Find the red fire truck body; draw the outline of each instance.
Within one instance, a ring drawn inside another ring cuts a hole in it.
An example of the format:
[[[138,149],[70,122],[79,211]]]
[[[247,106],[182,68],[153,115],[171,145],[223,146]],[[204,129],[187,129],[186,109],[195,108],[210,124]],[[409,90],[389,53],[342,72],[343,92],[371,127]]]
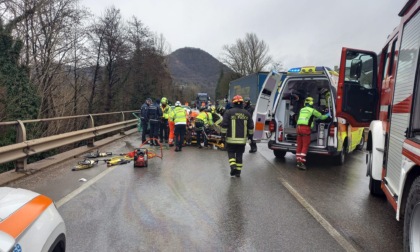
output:
[[[337,93],[337,115],[348,120],[352,126],[369,127],[369,133],[366,147],[367,153],[367,174],[370,178],[369,188],[371,193],[375,195],[384,194],[395,210],[397,220],[404,218],[404,251],[420,251],[420,59],[420,0],[409,0],[399,14],[401,22],[388,38],[387,42],[378,57],[374,52],[343,48],[341,59],[339,81]]]

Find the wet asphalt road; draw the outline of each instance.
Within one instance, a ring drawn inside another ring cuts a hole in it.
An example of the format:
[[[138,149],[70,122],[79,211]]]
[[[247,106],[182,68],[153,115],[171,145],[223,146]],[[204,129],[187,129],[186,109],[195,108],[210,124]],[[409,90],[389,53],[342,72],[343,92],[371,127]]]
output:
[[[64,162],[53,169],[49,169],[14,183],[10,186],[27,188],[47,195],[55,200],[67,226],[67,246],[70,251],[343,251],[354,248],[359,251],[402,251],[402,223],[396,222],[394,211],[385,199],[370,196],[368,190],[368,180],[365,176],[364,153],[359,151],[348,156],[345,166],[333,166],[327,157],[316,157],[309,160],[308,170],[303,172],[295,168],[295,155],[288,153],[283,160],[276,159],[265,143],[260,143],[258,153],[249,154],[247,149],[244,155],[244,168],[241,178],[230,178],[226,152],[185,147],[182,152],[176,154],[173,150],[164,150],[164,159],[152,158],[147,168],[133,168],[133,163],[107,168],[104,163],[87,170],[71,172],[71,168],[80,158]],[[99,151],[128,152],[140,144],[138,135],[134,134]],[[319,217],[330,225],[330,230],[320,223]],[[307,205],[303,206],[295,197],[301,197]],[[79,182],[79,178],[87,178],[87,182]]]

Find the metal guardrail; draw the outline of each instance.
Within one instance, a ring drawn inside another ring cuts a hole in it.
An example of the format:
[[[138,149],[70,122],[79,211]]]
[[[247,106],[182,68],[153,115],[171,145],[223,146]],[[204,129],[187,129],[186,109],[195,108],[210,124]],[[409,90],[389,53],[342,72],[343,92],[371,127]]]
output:
[[[130,128],[137,125],[138,119],[133,119],[125,120],[125,114],[129,113],[131,114],[139,111],[123,111],[121,112],[116,112],[84,115],[52,118],[31,120],[21,120],[10,122],[0,122],[0,126],[16,126],[17,133],[16,144],[0,147],[0,164],[15,161],[16,172],[25,171],[27,164],[27,160],[29,156],[74,143],[86,140],[88,141],[87,145],[93,148],[95,137],[109,133],[118,132],[123,135],[126,128]],[[73,119],[77,119],[80,118],[88,118],[88,124],[86,129],[79,130],[31,140],[27,140],[25,124],[55,121]],[[94,117],[101,116],[115,115],[116,114],[120,114],[122,119],[118,122],[95,127]]]

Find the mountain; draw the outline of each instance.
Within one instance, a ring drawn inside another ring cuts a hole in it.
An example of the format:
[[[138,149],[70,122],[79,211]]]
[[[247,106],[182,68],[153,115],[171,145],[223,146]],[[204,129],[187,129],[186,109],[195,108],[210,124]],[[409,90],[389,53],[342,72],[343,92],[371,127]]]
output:
[[[171,75],[176,85],[197,86],[199,92],[207,92],[212,96],[215,92],[216,86],[222,70],[225,72],[232,72],[232,70],[223,64],[211,55],[203,50],[196,48],[185,47],[177,50],[167,56],[166,62]]]

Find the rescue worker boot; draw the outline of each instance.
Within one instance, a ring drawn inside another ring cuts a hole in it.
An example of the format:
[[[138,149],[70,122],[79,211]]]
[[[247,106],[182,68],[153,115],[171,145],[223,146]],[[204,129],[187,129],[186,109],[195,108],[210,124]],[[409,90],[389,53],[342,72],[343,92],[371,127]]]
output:
[[[257,147],[256,143],[252,143],[251,142],[250,147],[249,153],[256,153],[257,151]]]
[[[231,176],[235,176],[236,175],[238,170],[236,169],[236,165],[234,165],[230,166],[231,169],[230,174]]]
[[[176,145],[175,152],[177,152],[181,151],[179,147],[177,146]]]
[[[236,177],[240,177],[241,171],[242,170],[236,170],[235,175]]]
[[[306,170],[306,167],[304,163],[302,162],[297,162],[297,165],[298,169],[302,170]]]

